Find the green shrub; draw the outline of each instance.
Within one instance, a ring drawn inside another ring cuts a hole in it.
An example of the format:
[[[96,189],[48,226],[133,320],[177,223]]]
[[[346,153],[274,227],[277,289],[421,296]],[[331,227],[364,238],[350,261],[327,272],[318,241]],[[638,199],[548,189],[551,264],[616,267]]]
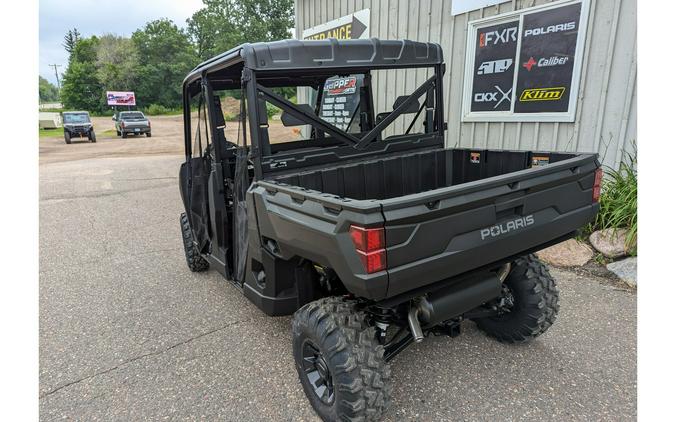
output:
[[[272,104],[268,103],[266,103],[267,110],[267,114],[268,118],[270,118],[280,113],[281,111],[281,109],[277,107]]]
[[[632,254],[636,254],[637,240],[637,159],[635,155],[627,154],[627,158],[620,163],[618,170],[609,169],[605,170],[600,203],[600,209],[595,221],[592,225],[591,231],[610,228],[627,228],[626,249]]]
[[[169,114],[174,110],[171,110],[171,109],[158,104],[152,104],[146,108],[146,114],[151,115],[162,115]]]

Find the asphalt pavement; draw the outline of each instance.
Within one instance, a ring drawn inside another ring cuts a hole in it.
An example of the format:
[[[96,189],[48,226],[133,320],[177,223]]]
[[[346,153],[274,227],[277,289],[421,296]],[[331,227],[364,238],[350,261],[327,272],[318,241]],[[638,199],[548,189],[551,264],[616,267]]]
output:
[[[317,420],[302,391],[291,359],[290,317],[268,318],[214,271],[194,275],[185,266],[178,221],[181,207],[177,178],[180,156],[148,155],[44,163],[40,167],[40,420],[163,420],[284,421]],[[393,402],[386,420],[463,421],[620,421],[636,419],[636,293],[600,278],[560,269],[551,269],[561,291],[559,318],[549,331],[529,345],[505,346],[482,335],[470,321],[463,324],[463,335],[457,338],[435,337],[407,349],[392,362]]]

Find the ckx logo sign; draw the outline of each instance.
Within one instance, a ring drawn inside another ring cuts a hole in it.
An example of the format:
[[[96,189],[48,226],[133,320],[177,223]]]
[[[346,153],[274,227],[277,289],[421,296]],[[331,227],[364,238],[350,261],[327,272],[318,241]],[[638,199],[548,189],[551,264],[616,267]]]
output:
[[[517,40],[518,27],[513,27],[509,28],[505,28],[499,31],[498,30],[481,33],[479,35],[479,47],[487,47],[485,46],[504,44]]]
[[[502,102],[507,101],[511,102],[510,95],[513,88],[512,88],[505,92],[499,86],[495,85],[494,87],[497,91],[487,92],[479,92],[474,94],[474,102],[496,102],[493,108],[497,108]]]

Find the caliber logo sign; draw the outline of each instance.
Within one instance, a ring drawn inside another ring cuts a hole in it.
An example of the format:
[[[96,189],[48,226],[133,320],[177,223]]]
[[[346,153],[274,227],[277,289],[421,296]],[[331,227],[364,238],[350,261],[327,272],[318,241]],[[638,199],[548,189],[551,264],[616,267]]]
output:
[[[519,218],[505,222],[486,228],[482,229],[480,233],[481,237],[481,240],[485,240],[487,238],[494,238],[508,233],[517,230],[533,225],[535,222],[534,215],[527,215],[526,217]]]
[[[536,60],[531,56],[527,62],[523,63],[523,67],[529,72],[533,66],[542,67],[560,66],[564,65],[569,61],[569,57],[564,57],[553,56],[546,58],[541,58]]]
[[[539,88],[527,89],[522,92],[519,99],[521,102],[532,101],[553,101],[561,99],[565,91],[565,87],[554,87],[552,88]]]

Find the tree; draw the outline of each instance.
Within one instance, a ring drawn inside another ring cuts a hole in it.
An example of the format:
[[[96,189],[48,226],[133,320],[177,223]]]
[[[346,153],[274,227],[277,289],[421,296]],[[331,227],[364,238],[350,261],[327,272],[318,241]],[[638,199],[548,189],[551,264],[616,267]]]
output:
[[[59,100],[59,95],[58,88],[43,77],[39,76],[39,98],[40,102],[54,102]]]
[[[137,101],[139,105],[144,106],[156,104],[171,108],[180,107],[182,94],[182,81],[187,74],[199,61],[187,34],[167,18],[148,22],[145,27],[134,32],[131,38],[138,52],[139,64],[138,68]]]
[[[64,41],[63,46],[68,53],[71,54],[77,43],[81,38],[81,35],[77,29],[73,27],[73,30],[69,30],[64,37]]]
[[[96,50],[96,60],[97,76],[105,90],[134,90],[137,79],[138,65],[138,51],[134,43],[131,39],[113,35],[114,34],[105,34],[99,38],[98,44]]]
[[[196,46],[199,57],[203,60],[228,50],[244,42],[270,41],[290,38],[289,30],[293,27],[293,0],[203,0],[204,7],[195,13],[187,21],[187,32]]]
[[[65,108],[76,109],[81,109],[91,111],[101,111],[105,108],[104,95],[101,84],[97,76],[97,69],[96,65],[99,40],[96,36],[90,38],[78,40],[73,49],[70,55],[68,66],[64,74],[61,92],[61,99]]]

